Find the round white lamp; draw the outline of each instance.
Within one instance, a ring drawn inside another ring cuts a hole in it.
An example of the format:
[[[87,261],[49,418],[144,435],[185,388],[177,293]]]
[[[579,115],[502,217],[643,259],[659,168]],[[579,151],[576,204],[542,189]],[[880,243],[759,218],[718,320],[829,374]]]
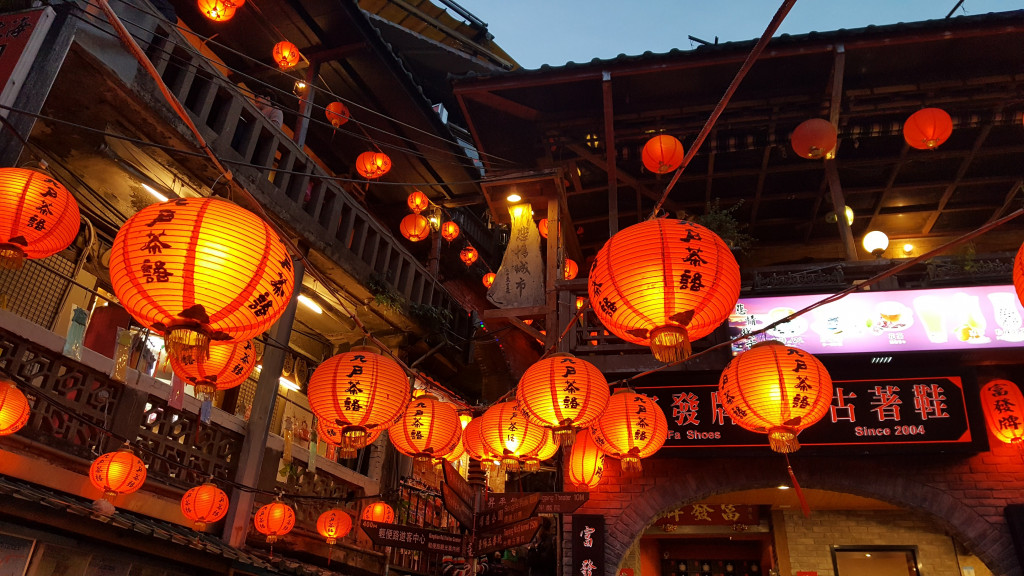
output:
[[[878,258],[880,258],[887,248],[889,243],[887,235],[880,231],[871,231],[866,234],[863,239],[863,245],[866,250]]]

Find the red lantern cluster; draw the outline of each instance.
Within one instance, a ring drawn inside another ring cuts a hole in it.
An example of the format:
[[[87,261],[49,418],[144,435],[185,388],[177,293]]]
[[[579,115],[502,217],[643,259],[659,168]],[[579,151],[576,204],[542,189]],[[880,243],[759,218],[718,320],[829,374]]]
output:
[[[300,58],[300,54],[298,48],[290,42],[286,41],[276,43],[273,49],[273,59],[280,69],[285,70],[292,68],[298,64]]]
[[[793,149],[799,156],[809,159],[819,159],[829,157],[834,153],[837,143],[837,129],[831,122],[823,119],[815,118],[804,121],[798,126],[791,135],[791,144]]]
[[[431,232],[429,222],[427,218],[418,213],[414,213],[404,217],[400,225],[400,231],[402,235],[411,241],[415,242],[429,238]]]
[[[257,531],[266,536],[266,542],[273,543],[281,536],[288,534],[293,528],[295,524],[295,513],[293,508],[279,501],[275,501],[261,507],[257,512],[254,518],[254,524]]]
[[[46,173],[23,168],[0,168],[0,268],[16,269],[21,267],[24,258],[33,259],[46,258],[66,248],[76,237],[80,224],[80,214],[78,204],[66,188]]]
[[[934,149],[941,145],[951,136],[953,128],[952,120],[949,114],[940,108],[925,108],[912,114],[905,123],[903,129],[904,138],[908,145],[917,149]]]
[[[390,171],[392,164],[390,157],[382,152],[367,151],[360,154],[357,158],[355,164],[356,171],[365,178],[370,179],[376,179],[381,177]]]
[[[329,103],[325,110],[325,114],[328,120],[335,129],[338,128],[347,122],[351,118],[351,113],[345,104],[339,101]]]
[[[226,493],[215,485],[208,482],[189,490],[183,495],[180,505],[181,511],[186,518],[193,522],[193,528],[198,531],[204,531],[207,524],[219,521],[227,514],[229,503]]]
[[[669,135],[663,134],[651,138],[644,146],[642,152],[642,162],[648,170],[656,174],[664,174],[676,170],[681,164],[685,156],[683,145],[678,139]]]

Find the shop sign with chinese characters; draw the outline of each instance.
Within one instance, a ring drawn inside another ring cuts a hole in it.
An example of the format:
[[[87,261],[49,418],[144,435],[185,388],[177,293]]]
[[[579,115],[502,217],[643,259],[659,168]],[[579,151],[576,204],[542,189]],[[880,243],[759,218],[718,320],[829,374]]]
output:
[[[465,539],[462,535],[421,528],[417,527],[383,523],[365,520],[359,521],[363,530],[373,543],[377,545],[398,547],[404,549],[455,555],[460,556],[465,555],[467,546]]]
[[[852,446],[860,453],[866,452],[939,450],[982,451],[987,449],[983,430],[973,428],[981,424],[980,419],[969,420],[962,379],[958,377],[942,377],[835,381],[831,405],[822,420],[800,433],[799,442],[804,448]],[[657,456],[680,457],[686,449],[741,447],[764,447],[767,443],[764,435],[746,430],[735,424],[719,400],[717,385],[677,387],[637,387],[637,391],[656,398],[668,421],[668,438]]]
[[[680,526],[734,526],[738,525],[751,526],[760,524],[760,514],[757,506],[725,504],[692,504],[677,509],[665,514],[655,521],[654,526],[670,533]]]
[[[604,566],[605,532],[604,517],[600,515],[591,515],[573,514],[572,519],[572,568],[571,575],[576,576],[603,576],[605,572]]]

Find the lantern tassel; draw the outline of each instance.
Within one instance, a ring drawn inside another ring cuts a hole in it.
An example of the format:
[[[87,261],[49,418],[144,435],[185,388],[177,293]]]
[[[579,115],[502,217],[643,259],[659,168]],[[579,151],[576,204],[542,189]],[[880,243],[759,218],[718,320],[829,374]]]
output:
[[[652,331],[650,337],[650,347],[655,358],[664,363],[673,363],[682,361],[692,355],[692,346],[686,328],[682,326],[662,326]]]
[[[792,483],[800,504],[802,512],[805,518],[810,518],[810,509],[804,494],[797,480],[795,473],[790,464],[788,454],[785,456],[787,471]]]
[[[11,244],[2,244],[0,247],[0,269],[18,270],[24,265],[24,252],[16,246]]]
[[[202,362],[208,360],[210,339],[208,334],[186,327],[175,327],[168,330],[165,336],[168,353],[180,360],[185,364],[190,364],[194,362]]]
[[[791,429],[787,427],[778,427],[770,430],[768,436],[771,449],[776,452],[786,454],[796,452],[800,447],[796,433]]]
[[[564,447],[571,447],[574,443],[576,436],[576,430],[570,425],[566,426],[561,426],[553,429],[553,433],[555,442]]]
[[[627,454],[621,458],[621,467],[623,472],[632,475],[638,474],[642,472],[642,468],[641,459],[635,455]]]

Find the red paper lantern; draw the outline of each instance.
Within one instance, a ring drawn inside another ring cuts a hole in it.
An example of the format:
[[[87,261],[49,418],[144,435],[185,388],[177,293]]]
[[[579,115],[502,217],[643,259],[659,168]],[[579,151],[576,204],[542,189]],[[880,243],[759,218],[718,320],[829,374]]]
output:
[[[483,276],[482,281],[484,286],[489,289],[493,284],[496,278],[496,274],[489,272]]]
[[[441,226],[440,230],[442,238],[450,242],[458,237],[460,232],[459,226],[454,221],[446,221]]]
[[[392,166],[391,159],[385,153],[369,151],[361,153],[357,158],[355,165],[357,172],[365,178],[370,179],[374,179],[379,178],[389,172]]]
[[[1013,281],[1016,293],[1020,302],[1024,303],[1024,245],[1023,243],[1017,254],[1014,261],[1013,274]]]
[[[281,70],[287,70],[297,65],[300,58],[299,50],[295,45],[287,41],[282,41],[275,44],[273,51],[273,56],[274,60]]]
[[[345,104],[338,101],[329,103],[325,110],[325,113],[328,120],[335,129],[346,123],[350,118],[351,115],[349,110]]]
[[[143,461],[135,456],[130,448],[126,445],[121,449],[101,455],[91,464],[89,476],[93,485],[104,492],[104,497],[111,502],[119,494],[125,494],[134,492],[141,488],[145,481],[147,472]]]
[[[523,455],[520,459],[521,470],[525,472],[537,472],[540,468],[541,462],[550,458],[556,453],[560,446],[554,439],[554,437],[550,430],[544,428],[542,441],[537,445],[535,449]]]
[[[387,429],[404,411],[410,399],[409,384],[405,373],[396,362],[379,354],[379,350],[369,347],[354,347],[351,351],[333,356],[318,366],[311,377],[308,386],[308,396],[310,407],[316,416],[328,425],[340,428],[342,432],[341,446],[358,449],[366,445],[368,431]]]
[[[48,257],[66,248],[77,236],[81,221],[78,204],[66,188],[49,175],[35,170],[18,168],[0,168],[0,268],[17,269],[21,267],[24,259],[39,259]]]
[[[739,266],[726,244],[713,232],[693,222],[670,219],[655,219],[631,226],[615,234],[600,250],[591,269],[588,286],[590,301],[595,314],[608,330],[628,342],[651,347],[654,357],[663,362],[674,362],[690,356],[690,343],[709,334],[727,319],[739,297],[740,283]]]
[[[548,238],[548,219],[544,218],[539,221],[538,226],[538,230],[540,234],[543,238]]]
[[[934,149],[941,145],[951,136],[953,128],[952,120],[949,114],[940,108],[925,108],[912,114],[905,123],[903,129],[904,138],[911,147],[918,149]]]
[[[535,363],[528,368],[521,379],[517,388],[516,398],[529,419],[535,421],[552,430],[559,444],[570,445],[575,437],[575,429],[589,425],[599,417],[607,405],[610,395],[607,381],[603,375],[593,364],[565,353],[556,353]]]
[[[818,118],[806,120],[797,126],[791,136],[791,144],[793,149],[799,156],[809,159],[817,159],[831,157],[837,145],[837,129],[830,121]]]
[[[225,516],[228,510],[229,502],[228,497],[225,492],[212,483],[208,482],[190,489],[183,495],[180,505],[183,515],[193,523],[193,528],[198,531],[204,531],[208,523],[217,522]]]
[[[467,452],[461,436],[461,429],[460,432],[460,437],[454,448],[434,461],[440,464],[443,460],[452,463],[458,461]]]
[[[229,20],[234,16],[237,9],[241,4],[225,0],[198,0],[198,7],[200,11],[205,17],[216,22],[221,22]]]
[[[488,452],[501,458],[501,464],[511,471],[518,471],[521,458],[538,449],[545,438],[543,425],[528,420],[516,401],[499,402],[487,409],[482,418],[480,432]]]
[[[578,273],[578,266],[576,262],[566,257],[564,266],[563,275],[565,280],[571,280],[577,277]]]
[[[410,214],[404,217],[400,225],[400,230],[403,235],[411,241],[416,242],[424,239],[429,238],[431,232],[428,219],[417,213],[415,214]]]
[[[332,545],[336,544],[337,540],[345,537],[351,531],[352,525],[352,517],[345,511],[337,508],[333,508],[324,512],[318,517],[317,524],[317,530],[319,534],[325,538],[328,545]]]
[[[449,403],[442,402],[429,393],[412,400],[404,415],[397,424],[389,429],[389,437],[393,445],[398,451],[411,457],[420,462],[429,462],[435,457],[443,456],[453,450],[461,437],[462,429],[457,410]]]
[[[467,266],[471,266],[478,259],[479,255],[476,249],[470,245],[469,245],[460,252],[460,258]]]
[[[579,489],[588,490],[597,486],[600,482],[603,474],[605,454],[595,442],[589,429],[584,429],[577,432],[566,468],[566,475],[571,483]]]
[[[980,393],[984,415],[990,432],[1002,442],[1012,444],[1020,449],[1024,449],[1024,397],[1018,387],[1012,382],[1005,380],[993,380],[983,386]]]
[[[463,429],[462,440],[466,451],[472,459],[480,461],[486,466],[494,464],[500,463],[500,457],[496,457],[490,450],[484,440],[482,430],[483,416],[472,419]]]
[[[798,433],[818,421],[828,412],[833,396],[832,380],[826,369],[816,357],[799,349],[786,346],[776,341],[768,341],[756,345],[733,359],[725,368],[719,382],[718,397],[726,413],[740,426],[751,431],[768,434],[771,448],[777,452],[789,453],[799,449]]]
[[[653,399],[626,388],[615,391],[610,398],[606,409],[590,428],[594,440],[605,454],[620,459],[623,471],[630,472],[641,472],[641,459],[653,455],[664,443],[667,437],[667,421],[661,409]]]
[[[242,342],[210,345],[208,357],[204,360],[198,360],[192,357],[179,358],[172,355],[170,362],[172,369],[179,378],[193,384],[197,398],[202,398],[210,396],[219,390],[226,390],[242,384],[249,376],[255,367],[256,361],[255,349],[251,340]]]
[[[362,519],[380,523],[393,523],[395,518],[394,510],[391,506],[381,501],[370,504],[365,507],[362,514]]]
[[[664,174],[676,170],[681,164],[685,156],[683,145],[677,138],[665,134],[661,134],[650,139],[644,146],[642,152],[642,162],[648,170],[656,174]]]
[[[28,401],[24,394],[19,390],[13,381],[0,380],[0,436],[10,435],[21,429],[28,421],[30,414],[30,409]]]
[[[292,507],[276,500],[271,503],[263,506],[258,510],[254,518],[254,524],[257,531],[267,536],[266,542],[273,543],[281,536],[285,535],[293,529],[295,522],[295,513]]]
[[[430,204],[429,200],[425,194],[418,190],[416,190],[407,197],[407,204],[414,214],[418,214],[428,207]]]

